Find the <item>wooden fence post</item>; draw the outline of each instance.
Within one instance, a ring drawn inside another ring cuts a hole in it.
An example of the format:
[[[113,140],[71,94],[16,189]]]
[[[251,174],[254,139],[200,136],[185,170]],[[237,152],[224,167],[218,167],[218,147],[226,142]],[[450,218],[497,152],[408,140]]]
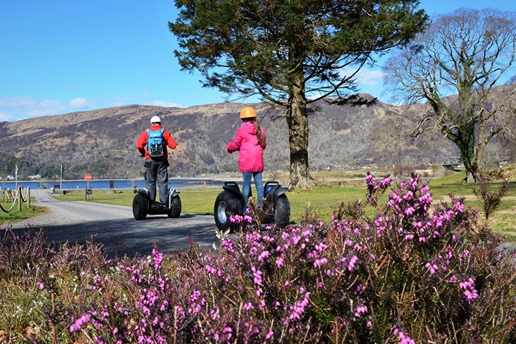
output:
[[[23,199],[22,194],[22,186],[18,186],[17,199],[18,206],[18,210],[21,211],[22,209],[22,197]]]

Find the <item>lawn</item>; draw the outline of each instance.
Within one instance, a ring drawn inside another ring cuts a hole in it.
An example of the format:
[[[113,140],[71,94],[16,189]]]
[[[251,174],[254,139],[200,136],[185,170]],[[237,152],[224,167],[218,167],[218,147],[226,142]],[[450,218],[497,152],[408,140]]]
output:
[[[17,203],[14,199],[6,197],[3,193],[1,198],[0,196],[0,225],[8,224],[14,221],[19,220],[27,219],[42,213],[46,211],[45,207],[35,206],[33,204],[35,201],[34,197],[31,197],[31,204],[29,207],[27,203],[23,203],[20,210]]]
[[[366,189],[365,182],[361,185],[357,185],[355,180],[351,186],[322,186],[306,190],[297,190],[287,193],[291,208],[291,220],[298,224],[308,208],[323,220],[328,220],[341,203],[349,203],[357,201],[365,202]],[[482,210],[482,204],[473,192],[479,185],[467,184],[463,181],[463,174],[456,173],[449,176],[431,180],[429,183],[435,204],[441,201],[449,201],[449,194],[465,198],[465,204],[478,210]],[[497,211],[489,220],[490,227],[497,232],[507,236],[507,241],[516,242],[516,180],[510,181],[510,187]],[[182,213],[209,215],[213,214],[214,201],[222,188],[202,187],[203,188],[181,189]],[[134,190],[94,190],[89,201],[95,202],[131,206],[134,195]],[[72,191],[62,195],[56,195],[59,199],[85,201],[84,191]],[[498,190],[501,182],[494,182],[489,186],[493,190]],[[323,182],[328,182],[330,178],[326,176]]]

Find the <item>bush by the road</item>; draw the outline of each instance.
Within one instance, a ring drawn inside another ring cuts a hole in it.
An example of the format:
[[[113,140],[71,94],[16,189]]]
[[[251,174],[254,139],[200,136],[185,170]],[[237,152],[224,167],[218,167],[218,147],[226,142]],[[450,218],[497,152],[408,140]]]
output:
[[[0,282],[3,292],[0,297],[0,342],[153,343],[186,343],[190,342],[233,343],[419,343],[423,342],[492,343],[512,343],[516,341],[516,257],[513,250],[502,249],[502,240],[480,221],[478,211],[465,207],[461,198],[430,209],[432,198],[428,187],[415,178],[391,188],[389,178],[378,181],[368,174],[368,202],[374,209],[372,217],[359,202],[341,205],[330,221],[321,221],[316,213],[306,212],[301,223],[281,230],[273,227],[258,229],[252,214],[236,219],[242,229],[236,238],[225,237],[216,251],[203,251],[193,245],[189,251],[163,255],[156,246],[151,257],[105,261],[101,248],[93,243],[85,246],[56,246],[45,241],[41,233],[19,237],[7,230],[0,243]],[[379,197],[383,191],[389,191],[387,197]]]

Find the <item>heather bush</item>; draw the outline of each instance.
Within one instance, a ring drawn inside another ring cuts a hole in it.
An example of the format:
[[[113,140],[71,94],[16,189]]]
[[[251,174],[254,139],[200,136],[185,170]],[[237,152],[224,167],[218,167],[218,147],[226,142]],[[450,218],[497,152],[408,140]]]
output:
[[[479,212],[465,207],[462,200],[451,196],[451,202],[433,206],[430,189],[415,176],[393,187],[389,176],[378,181],[368,173],[366,180],[368,186],[367,203],[339,204],[330,221],[324,221],[308,209],[302,224],[281,229],[263,226],[253,213],[232,219],[242,227],[236,234],[221,233],[221,245],[212,251],[202,250],[193,244],[189,250],[163,255],[155,245],[151,257],[103,262],[94,246],[75,250],[65,245],[58,252],[48,249],[42,258],[35,254],[33,274],[38,276],[38,269],[47,269],[47,276],[57,276],[40,288],[43,275],[32,278],[13,263],[9,270],[11,280],[18,274],[26,279],[30,295],[51,308],[37,318],[45,339],[60,336],[71,342],[122,343],[184,343],[195,342],[218,343],[396,343],[446,342],[463,343],[511,343],[516,341],[516,275],[514,251],[500,249],[502,240],[479,221]],[[367,206],[373,206],[375,215],[369,216],[372,212],[363,210]],[[0,332],[6,326],[0,319]]]
[[[80,311],[85,304],[88,297],[85,288],[92,272],[103,268],[107,265],[103,257],[102,247],[97,244],[89,243],[85,246],[75,245],[56,245],[46,241],[41,231],[35,232],[31,231],[18,235],[6,227],[0,242],[0,301],[0,342],[19,343],[25,342],[38,343],[70,342],[68,328],[70,317]]]

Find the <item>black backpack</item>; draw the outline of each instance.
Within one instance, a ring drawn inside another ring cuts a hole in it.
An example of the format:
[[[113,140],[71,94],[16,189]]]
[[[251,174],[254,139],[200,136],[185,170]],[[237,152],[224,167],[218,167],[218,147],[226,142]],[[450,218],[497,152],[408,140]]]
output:
[[[148,153],[150,157],[160,157],[164,156],[165,147],[165,143],[163,137],[164,129],[157,130],[153,130],[147,129],[148,136],[147,149]]]

